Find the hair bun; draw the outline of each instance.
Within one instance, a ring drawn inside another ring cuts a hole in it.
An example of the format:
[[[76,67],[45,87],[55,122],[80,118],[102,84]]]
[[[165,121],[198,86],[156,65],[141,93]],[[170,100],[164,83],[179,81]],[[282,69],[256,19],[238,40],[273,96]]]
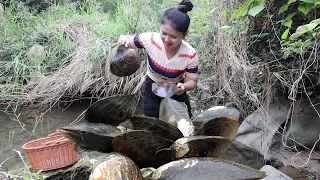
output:
[[[187,13],[187,12],[192,10],[194,6],[193,5],[190,1],[191,0],[182,0],[182,1],[178,6],[177,8],[181,11],[185,13]]]

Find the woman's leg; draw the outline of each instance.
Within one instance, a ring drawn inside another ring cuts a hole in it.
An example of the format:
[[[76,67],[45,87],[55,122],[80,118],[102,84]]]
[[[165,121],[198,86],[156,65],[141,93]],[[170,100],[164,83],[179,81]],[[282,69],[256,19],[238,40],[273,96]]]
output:
[[[160,105],[162,98],[155,95],[152,91],[152,83],[154,82],[147,74],[146,79],[144,85],[142,100],[143,98],[143,107],[144,115],[147,116],[152,117],[159,118],[159,111]]]

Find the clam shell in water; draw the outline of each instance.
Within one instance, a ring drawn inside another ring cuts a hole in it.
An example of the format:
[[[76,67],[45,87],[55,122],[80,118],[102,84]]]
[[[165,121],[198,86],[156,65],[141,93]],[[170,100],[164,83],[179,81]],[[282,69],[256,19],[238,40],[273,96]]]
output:
[[[186,158],[179,160],[170,162],[158,168],[153,175],[153,179],[158,180],[168,180],[166,179],[175,180],[209,180],[207,179],[214,180],[228,180],[251,179],[261,179],[266,177],[266,173],[262,171],[259,171],[249,167],[236,163],[229,161],[213,158]]]
[[[96,123],[103,123],[112,125],[116,126],[122,122],[127,118],[133,116],[135,112],[137,104],[137,96],[135,95],[125,95],[123,96],[115,96],[106,98],[102,100],[96,102],[89,107],[86,112],[85,116],[85,120],[89,122]]]
[[[126,156],[119,153],[112,153],[109,155],[96,165],[94,165],[93,170],[90,176],[89,180],[143,180],[143,177],[141,172],[139,168],[131,159]]]
[[[149,132],[141,130],[133,130],[124,133],[116,137],[115,138],[112,144],[114,151],[125,154],[126,155],[134,161],[140,168],[147,167],[153,167],[154,163],[156,160],[155,153],[161,149],[168,148],[174,142],[156,135],[154,135]]]
[[[140,67],[141,61],[140,57],[137,51],[129,47],[125,47],[124,45],[120,45],[118,48],[116,53],[110,65],[110,72],[115,75],[121,77],[130,75],[137,71]]]
[[[107,124],[97,123],[80,123],[78,124],[72,125],[59,128],[57,131],[67,138],[73,141],[78,145],[82,147],[90,149],[108,153],[113,151],[112,144],[113,138],[121,134],[121,131],[119,130],[115,127]]]

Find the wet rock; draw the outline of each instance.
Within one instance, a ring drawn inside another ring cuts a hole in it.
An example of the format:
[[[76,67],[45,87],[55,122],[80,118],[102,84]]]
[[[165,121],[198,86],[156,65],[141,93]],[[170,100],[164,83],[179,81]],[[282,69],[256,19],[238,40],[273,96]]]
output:
[[[286,165],[288,166],[284,166],[278,169],[278,170],[295,180],[304,180],[308,178],[308,176],[311,180],[312,175],[309,174],[302,170],[297,169],[290,165]]]
[[[319,111],[320,113],[320,105],[319,107],[320,100],[318,99],[313,100],[313,102],[314,106],[311,105],[309,100],[305,99],[303,99],[295,103],[295,106],[292,118],[292,120],[288,122],[290,122],[288,130],[285,133],[285,143],[290,146],[294,145],[298,147],[305,146],[311,148],[314,146],[316,147],[320,147],[320,142],[316,142],[319,140],[320,136],[320,118],[318,114]]]
[[[320,165],[317,159],[319,159],[319,148],[315,148],[313,152],[310,153],[310,144],[312,147],[319,137],[320,132],[319,123],[320,119],[311,105],[304,100],[297,102],[292,106],[290,100],[279,100],[270,104],[268,112],[262,108],[249,115],[240,126],[237,135],[235,139],[249,147],[254,149],[264,156],[265,161],[280,163],[284,166],[293,164],[297,168],[302,169],[311,174],[320,171]],[[294,108],[292,112],[290,111],[290,107]],[[290,138],[290,134],[293,135],[290,140],[286,137]],[[287,145],[296,145],[291,147]],[[308,145],[309,149],[304,147]],[[291,114],[293,118],[289,118]]]
[[[259,169],[263,167],[265,164],[264,158],[259,152],[252,148],[250,148],[239,142],[235,140],[234,139],[231,146],[226,153],[222,154],[219,158],[232,161],[235,162],[248,166],[255,169]]]
[[[279,129],[281,129],[282,124],[285,123],[288,111],[289,111],[289,104],[278,102],[269,107],[269,112],[267,112],[262,109],[257,110],[246,118],[242,123],[239,128],[238,133],[235,139],[249,147],[250,147],[258,151],[261,155],[266,155],[270,149],[276,146],[280,142],[277,138],[279,134]]]

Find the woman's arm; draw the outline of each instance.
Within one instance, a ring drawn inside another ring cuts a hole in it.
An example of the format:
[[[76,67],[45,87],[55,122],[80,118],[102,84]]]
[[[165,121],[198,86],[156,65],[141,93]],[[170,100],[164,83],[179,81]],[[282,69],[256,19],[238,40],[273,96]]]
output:
[[[179,83],[177,84],[177,88],[182,89],[179,91],[175,93],[178,95],[180,95],[187,91],[189,91],[195,88],[195,87],[197,83],[197,77],[188,75],[188,73],[186,73],[185,82],[183,83]]]

